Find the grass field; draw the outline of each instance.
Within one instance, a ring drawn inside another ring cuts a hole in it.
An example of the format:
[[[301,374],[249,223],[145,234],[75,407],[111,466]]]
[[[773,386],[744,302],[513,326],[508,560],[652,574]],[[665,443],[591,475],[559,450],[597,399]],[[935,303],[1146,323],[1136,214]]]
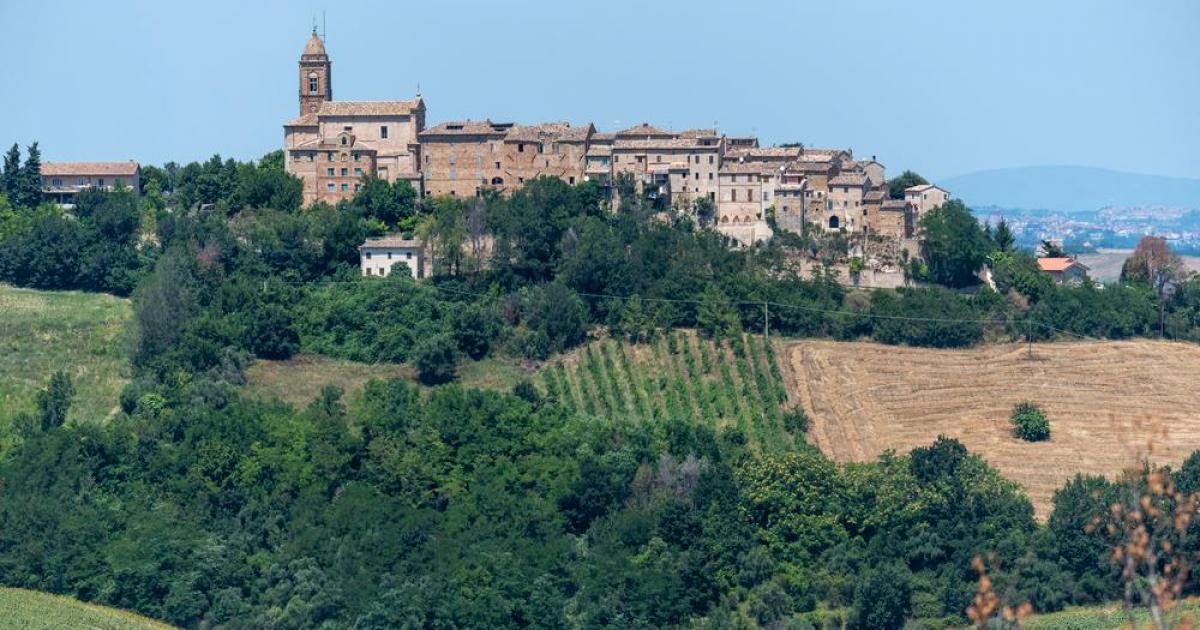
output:
[[[736,427],[757,447],[770,450],[791,445],[795,439],[782,425],[782,413],[788,400],[776,358],[776,345],[764,344],[761,337],[748,335],[718,344],[687,332],[677,331],[648,343],[636,344],[609,339],[591,343],[543,367],[539,381],[543,391],[563,402],[568,408],[596,415],[696,421],[714,428]]]
[[[1129,617],[1120,605],[1111,605],[1072,608],[1056,613],[1041,615],[1035,615],[1023,621],[1022,626],[1023,630],[1120,630],[1129,627]],[[1173,627],[1185,618],[1194,622],[1200,619],[1200,601],[1188,600],[1175,607],[1167,616]],[[1146,628],[1149,621],[1149,614],[1143,609],[1137,609],[1135,613],[1136,628]]]
[[[0,587],[0,630],[14,629],[29,630],[56,630],[74,628],[84,628],[98,630],[171,630],[172,626],[124,611],[86,603],[70,598],[33,591]]]
[[[313,400],[327,383],[338,386],[349,396],[358,391],[371,379],[403,378],[415,381],[415,370],[407,364],[369,364],[315,355],[298,355],[286,360],[257,360],[246,369],[247,393],[264,400],[278,399],[296,406],[303,406]],[[517,361],[503,359],[487,359],[478,362],[466,360],[459,367],[459,382],[466,386],[502,390],[508,390],[526,374]]]
[[[859,343],[800,341],[786,345],[785,375],[792,393],[813,419],[809,438],[836,461],[868,461],[889,448],[902,453],[931,442],[941,433],[958,439],[1026,489],[1040,517],[1050,513],[1052,493],[1077,472],[1114,475],[1145,456],[1158,463],[1178,464],[1200,445],[1200,387],[1196,386],[1200,365],[1200,346],[1154,341],[1034,344],[1034,360],[1028,359],[1023,345],[992,345],[966,350],[937,350]],[[1029,444],[1013,437],[1009,417],[1012,406],[1021,400],[1031,400],[1045,410],[1051,422],[1051,440]]]
[[[77,393],[69,417],[75,420],[102,420],[117,407],[119,394],[129,376],[127,345],[124,334],[131,312],[128,300],[96,293],[39,291],[0,286],[0,435],[16,413],[35,410],[35,393],[43,388],[56,370],[65,369],[71,377]]]

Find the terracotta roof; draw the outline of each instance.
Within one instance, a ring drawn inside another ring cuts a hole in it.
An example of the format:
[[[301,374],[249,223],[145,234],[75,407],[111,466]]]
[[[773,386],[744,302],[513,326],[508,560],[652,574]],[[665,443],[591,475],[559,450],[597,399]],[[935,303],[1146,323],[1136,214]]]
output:
[[[585,141],[594,129],[590,123],[584,127],[573,127],[567,122],[554,122],[535,125],[515,125],[511,128],[506,136],[506,141],[513,141],[536,142],[549,141],[578,142]]]
[[[798,147],[756,147],[741,150],[746,153],[749,158],[796,158],[801,155],[802,149]]]
[[[833,178],[828,182],[830,186],[838,185],[839,186],[864,186],[869,180],[865,175],[860,173],[842,173]]]
[[[320,116],[372,116],[407,115],[417,110],[424,108],[423,100],[418,96],[416,99],[403,101],[323,101],[317,113]]]
[[[833,168],[832,162],[826,161],[814,161],[808,162],[801,160],[797,160],[791,162],[788,166],[788,170],[809,173],[819,173],[826,172]]]
[[[419,133],[419,137],[434,136],[485,135],[504,136],[514,127],[514,123],[497,123],[489,120],[479,121],[466,120],[468,121],[447,121],[426,129]]]
[[[677,135],[671,132],[656,127],[647,123],[640,124],[617,132],[616,135],[618,138],[625,137],[673,137]]]
[[[285,127],[318,126],[318,119],[316,113],[307,113],[284,124]]]
[[[40,171],[42,176],[70,176],[93,175],[118,176],[133,176],[139,171],[139,163],[131,160],[123,162],[42,162]]]
[[[610,156],[612,153],[612,145],[599,145],[593,144],[588,147],[586,154],[587,157],[597,156]]]
[[[780,170],[778,165],[760,162],[726,162],[721,165],[720,170],[720,174],[731,173],[747,173],[776,174]]]
[[[617,135],[613,133],[601,132],[594,132],[591,138],[592,142],[606,142],[610,143],[614,141]]]
[[[905,192],[923,192],[930,189],[935,189],[940,190],[943,192],[949,193],[949,191],[932,184],[924,184],[909,187],[905,189]]]
[[[905,200],[899,199],[884,199],[881,206],[881,210],[888,211],[903,211],[910,205]]]
[[[406,239],[400,236],[383,236],[385,237],[369,238],[365,239],[364,243],[358,247],[362,249],[377,247],[391,247],[422,248],[421,241],[414,239]]]
[[[683,138],[715,138],[720,137],[716,129],[691,129],[680,132],[678,135]]]
[[[1052,258],[1039,258],[1037,261],[1040,269],[1045,272],[1061,272],[1066,270],[1073,266],[1078,266],[1085,270],[1089,269],[1084,265],[1070,258],[1064,257],[1056,257]]]
[[[872,190],[867,192],[864,196],[864,200],[868,202],[882,202],[884,198],[885,194],[882,190]]]
[[[728,136],[726,139],[727,144],[735,146],[743,146],[758,147],[759,145],[758,138],[753,136]]]
[[[675,149],[698,148],[704,146],[700,144],[698,140],[694,138],[652,138],[648,139],[619,139],[614,142],[614,149]],[[709,145],[703,148],[716,149],[716,146]]]
[[[322,40],[314,29],[304,48],[302,55],[306,57],[319,56],[327,56]]]

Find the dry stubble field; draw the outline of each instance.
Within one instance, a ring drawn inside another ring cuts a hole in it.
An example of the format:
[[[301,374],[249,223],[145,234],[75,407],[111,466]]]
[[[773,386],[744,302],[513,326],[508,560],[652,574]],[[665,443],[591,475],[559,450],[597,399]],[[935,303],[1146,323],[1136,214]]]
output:
[[[1034,344],[1034,360],[1027,359],[1025,345],[990,345],[964,350],[938,350],[863,343],[804,341],[787,344],[783,362],[790,396],[799,401],[813,419],[809,437],[832,459],[843,462],[871,460],[889,448],[902,453],[931,442],[941,433],[958,439],[1026,489],[1040,518],[1049,514],[1053,492],[1078,472],[1113,476],[1147,453],[1154,462],[1177,465],[1200,445],[1200,346],[1157,341],[1093,342]],[[1052,436],[1048,442],[1027,443],[1013,437],[1008,419],[1013,404],[1028,399],[1041,406],[1050,417]]]

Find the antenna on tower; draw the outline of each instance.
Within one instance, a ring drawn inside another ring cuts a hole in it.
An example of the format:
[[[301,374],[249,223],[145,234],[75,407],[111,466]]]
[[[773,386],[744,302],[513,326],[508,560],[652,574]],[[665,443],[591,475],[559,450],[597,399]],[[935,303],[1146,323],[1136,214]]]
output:
[[[327,43],[327,34],[325,13],[323,9],[322,13],[321,36],[322,41]]]

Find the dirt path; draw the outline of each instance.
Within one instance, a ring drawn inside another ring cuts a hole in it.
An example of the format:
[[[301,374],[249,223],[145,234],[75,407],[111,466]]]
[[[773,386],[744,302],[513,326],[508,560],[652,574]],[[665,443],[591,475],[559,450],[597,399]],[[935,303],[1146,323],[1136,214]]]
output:
[[[813,420],[809,438],[836,461],[869,461],[887,449],[905,452],[933,441],[939,433],[955,437],[1026,488],[1040,518],[1050,513],[1052,493],[1076,473],[1114,475],[1146,454],[1155,462],[1177,465],[1200,445],[1200,346],[1150,341],[1035,344],[1035,360],[1027,359],[1022,345],[992,345],[966,350],[937,350],[827,341],[806,341],[781,344],[789,398],[803,407]],[[1013,437],[1008,419],[1013,404],[1028,399],[1041,406],[1051,419],[1052,439],[1042,443],[1026,443]]]

